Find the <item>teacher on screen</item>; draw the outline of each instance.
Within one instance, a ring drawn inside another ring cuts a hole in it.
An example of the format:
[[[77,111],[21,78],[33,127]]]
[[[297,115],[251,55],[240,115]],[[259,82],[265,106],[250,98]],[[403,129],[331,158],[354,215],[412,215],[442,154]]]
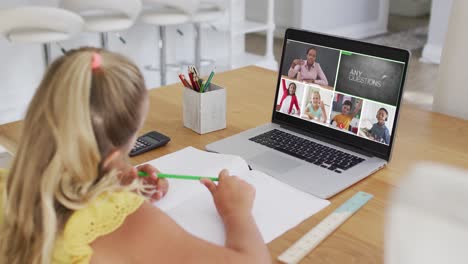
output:
[[[306,53],[307,57],[307,60],[299,59],[294,59],[288,72],[288,77],[292,78],[296,78],[297,80],[302,81],[309,83],[315,83],[321,85],[328,85],[328,81],[319,63],[316,62],[317,50],[313,47],[308,49]]]

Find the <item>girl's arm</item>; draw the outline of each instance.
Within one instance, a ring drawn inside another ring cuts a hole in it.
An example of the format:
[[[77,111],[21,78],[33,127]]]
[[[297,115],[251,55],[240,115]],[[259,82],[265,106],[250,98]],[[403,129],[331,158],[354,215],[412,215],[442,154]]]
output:
[[[292,98],[291,104],[293,104],[298,112],[300,116],[300,109],[298,103],[297,97],[295,94]],[[290,110],[290,112],[292,108],[291,106]]]
[[[320,105],[322,112],[322,116],[324,121],[322,122],[326,123],[327,119],[327,115],[326,110],[324,106],[323,101],[322,102],[321,100]]]
[[[291,99],[288,111],[288,114],[291,114],[294,104],[294,100],[295,96],[291,96]]]
[[[284,98],[284,94],[288,94],[288,90],[286,84],[286,80],[284,79],[282,79],[282,86],[283,92],[283,96]]]
[[[312,113],[310,111],[309,106],[311,106],[311,103],[309,103],[306,105],[306,109],[305,113],[308,117],[309,119],[313,119],[314,117]]]
[[[281,109],[281,107],[283,103],[283,102],[288,95],[288,90],[286,86],[286,83],[284,79],[282,79],[282,83],[283,95],[280,101],[280,103],[277,110]]]
[[[183,229],[166,214],[156,207],[146,202],[132,214],[128,216],[122,226],[113,232],[97,239],[91,244],[93,251],[91,263],[98,263],[106,261],[110,263],[116,262],[127,263],[204,263],[208,264],[227,263],[267,264],[271,263],[270,255],[252,216],[251,212],[255,190],[247,183],[234,177],[228,176],[222,173],[218,186],[211,182],[203,182],[212,194],[214,201],[225,227],[226,237],[225,246],[219,246],[193,236]]]
[[[283,96],[280,101],[280,103],[277,108],[277,110],[280,110],[284,100],[285,100],[285,98],[287,97]],[[283,95],[285,95],[284,93]]]

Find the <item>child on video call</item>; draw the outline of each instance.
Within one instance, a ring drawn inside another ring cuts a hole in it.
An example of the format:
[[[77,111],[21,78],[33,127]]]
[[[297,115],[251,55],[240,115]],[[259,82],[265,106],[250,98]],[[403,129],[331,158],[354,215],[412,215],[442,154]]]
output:
[[[226,231],[225,246],[219,246],[200,239],[188,233],[166,214],[151,203],[164,197],[169,188],[167,180],[155,177],[159,170],[147,164],[134,168],[129,162],[127,157],[146,118],[149,106],[148,93],[140,70],[125,57],[102,49],[84,48],[68,52],[49,67],[30,104],[25,117],[21,140],[10,171],[0,171],[0,190],[3,207],[0,213],[0,263],[18,264],[31,263],[211,263],[271,263],[269,252],[262,239],[251,213],[255,192],[252,186],[224,170],[220,172],[218,185],[207,179],[200,180],[211,194]],[[147,172],[151,177],[141,178],[137,177],[137,171]]]
[[[290,114],[296,114],[300,113],[300,110],[297,97],[296,94],[296,84],[292,81],[289,85],[287,89],[286,87],[286,83],[284,79],[282,79],[282,81],[283,95],[277,108],[280,112]],[[297,109],[294,113],[293,109],[293,106]]]
[[[370,130],[364,131],[366,135],[367,136],[372,139],[379,142],[384,143],[388,145],[390,140],[390,134],[388,129],[385,124],[385,123],[388,119],[388,111],[384,108],[380,108],[377,113],[376,116],[378,122],[374,124]]]
[[[349,100],[345,100],[342,105],[341,114],[338,114],[334,116],[331,122],[332,125],[334,121],[335,122],[337,127],[343,129],[348,130],[351,122],[354,117],[358,114],[360,110],[362,105],[362,101],[360,99],[356,104],[353,112],[351,113],[352,106],[352,102]]]
[[[326,122],[327,116],[327,115],[323,101],[321,100],[321,96],[319,91],[314,90],[312,93],[311,98],[306,107],[306,111],[305,113],[309,119],[322,120],[320,121]]]

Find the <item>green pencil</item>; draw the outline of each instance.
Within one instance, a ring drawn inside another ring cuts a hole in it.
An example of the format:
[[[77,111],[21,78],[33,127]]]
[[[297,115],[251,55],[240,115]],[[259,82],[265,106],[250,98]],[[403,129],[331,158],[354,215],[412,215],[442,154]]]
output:
[[[211,82],[212,78],[213,78],[215,73],[214,74],[214,69],[209,76],[208,80],[205,83],[202,87],[202,88],[201,92],[205,92],[208,88]]]
[[[205,178],[209,179],[213,181],[218,181],[218,178],[214,177],[193,176],[185,175],[167,174],[162,173],[158,173],[157,176],[159,178],[170,178],[175,179],[194,180],[199,180],[203,178]],[[149,175],[147,173],[140,171],[138,173],[139,178],[140,177],[148,177]]]

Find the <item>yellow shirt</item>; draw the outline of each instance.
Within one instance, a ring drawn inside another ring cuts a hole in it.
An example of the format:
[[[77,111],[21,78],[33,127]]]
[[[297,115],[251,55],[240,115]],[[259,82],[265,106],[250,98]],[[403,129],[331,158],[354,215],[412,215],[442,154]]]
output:
[[[144,198],[139,195],[132,192],[112,192],[102,194],[90,202],[87,207],[73,212],[71,216],[65,225],[64,229],[56,239],[52,263],[55,264],[69,263],[76,264],[82,264],[89,263],[93,252],[90,244],[99,237],[111,233],[120,227],[128,216],[137,210],[144,202]],[[0,180],[6,171],[0,169]],[[2,212],[0,212],[0,224],[2,219]]]
[[[337,125],[339,128],[348,130],[349,128],[349,126],[353,118],[354,117],[350,117],[352,116],[341,114],[337,114],[333,119],[337,124]]]

